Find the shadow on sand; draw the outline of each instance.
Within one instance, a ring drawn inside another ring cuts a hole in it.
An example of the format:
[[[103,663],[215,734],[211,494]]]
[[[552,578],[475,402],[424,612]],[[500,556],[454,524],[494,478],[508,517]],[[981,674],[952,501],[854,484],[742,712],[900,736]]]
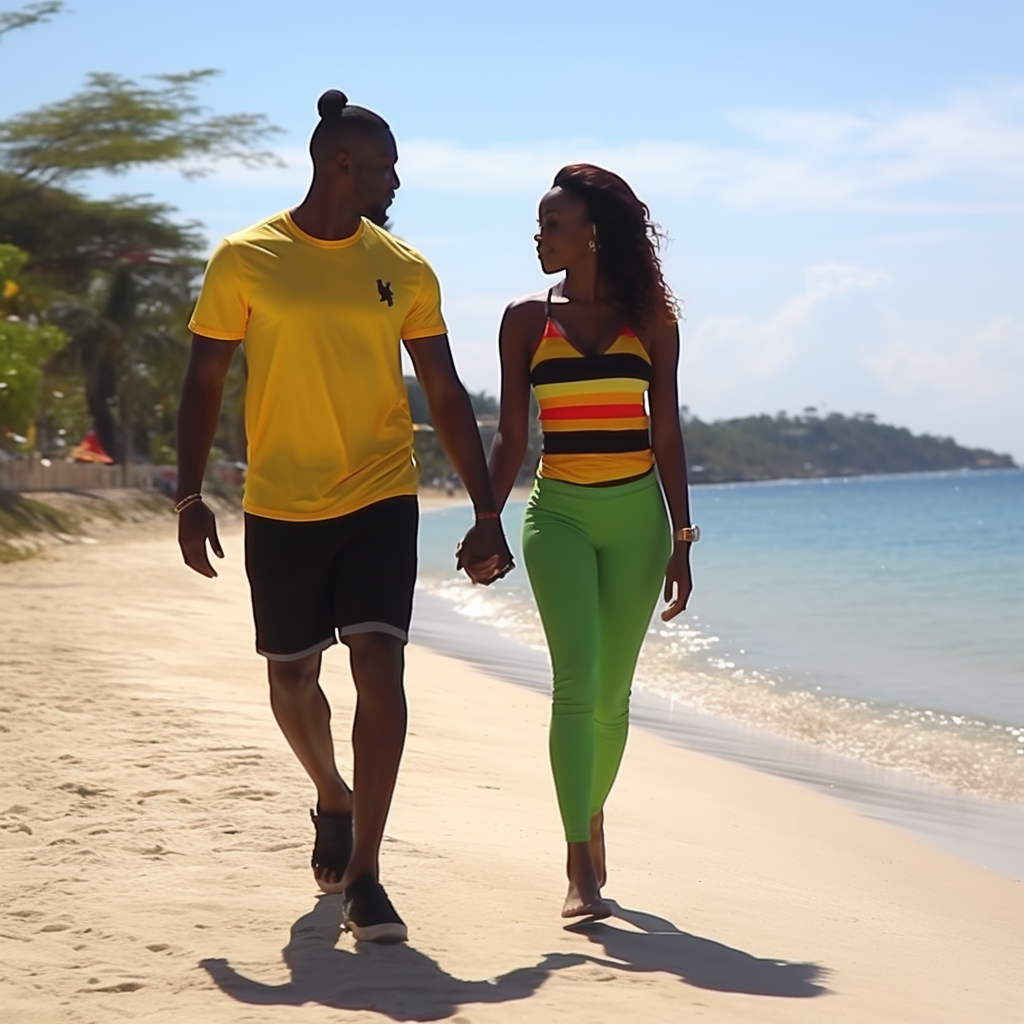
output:
[[[614,917],[633,925],[639,931],[627,930],[601,921],[568,926],[568,930],[587,937],[591,942],[602,946],[608,959],[591,956],[589,960],[615,970],[631,972],[661,972],[675,975],[688,985],[710,990],[768,996],[804,998],[828,994],[829,990],[820,983],[829,972],[818,964],[771,959],[761,959],[726,945],[682,931],[669,921],[649,913],[624,908],[609,900],[614,909]]]
[[[495,978],[478,981],[461,980],[445,972],[435,961],[408,945],[377,946],[366,943],[355,944],[351,949],[335,948],[342,929],[342,900],[340,896],[321,896],[311,912],[300,917],[293,925],[289,942],[281,954],[292,980],[281,985],[268,985],[242,976],[223,959],[209,959],[199,962],[220,989],[240,1002],[256,1005],[301,1005],[310,1002],[341,1010],[375,1011],[398,1021],[431,1021],[454,1015],[461,1005],[498,1003],[525,999],[533,995],[553,971],[586,962],[585,956],[548,954],[535,966],[514,970]]]
[[[267,984],[245,977],[222,959],[207,959],[199,962],[222,992],[245,1004],[298,1006],[312,1002],[340,1010],[374,1011],[398,1021],[431,1021],[449,1017],[466,1005],[510,1002],[530,998],[554,971],[589,962],[617,971],[669,973],[696,987],[726,992],[789,997],[807,997],[825,994],[828,990],[816,982],[826,973],[816,964],[760,959],[734,948],[683,932],[660,917],[616,906],[616,916],[641,930],[631,931],[602,922],[570,926],[570,930],[603,947],[607,958],[582,954],[547,954],[535,966],[517,969],[497,977],[478,981],[461,980],[447,973],[432,959],[408,945],[384,946],[357,943],[350,949],[336,948],[342,929],[342,897],[321,896],[312,910],[295,921],[282,955],[292,979],[282,984]]]

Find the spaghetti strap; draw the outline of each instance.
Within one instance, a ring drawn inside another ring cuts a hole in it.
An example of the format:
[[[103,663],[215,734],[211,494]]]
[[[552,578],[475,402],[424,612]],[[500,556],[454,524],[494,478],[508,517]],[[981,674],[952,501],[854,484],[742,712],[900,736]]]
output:
[[[548,289],[545,302],[545,312],[546,320],[551,320],[551,303],[553,287]]]

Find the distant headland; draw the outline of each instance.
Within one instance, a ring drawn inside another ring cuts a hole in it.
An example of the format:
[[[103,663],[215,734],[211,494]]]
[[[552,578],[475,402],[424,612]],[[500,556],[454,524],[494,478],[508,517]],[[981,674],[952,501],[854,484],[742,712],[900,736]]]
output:
[[[685,409],[681,410],[691,483],[716,483],[940,471],[1018,468],[1012,456],[984,449],[960,447],[952,438],[913,433],[907,429],[878,422],[876,415],[859,413],[848,416],[833,412],[821,416],[814,407],[805,408],[799,416],[782,413],[704,422]],[[415,377],[406,378],[413,421],[417,426],[416,449],[425,483],[440,482],[451,478],[453,471],[432,432],[426,399]],[[497,427],[498,401],[484,392],[470,395],[486,449]],[[524,484],[533,476],[541,448],[540,428],[534,421],[527,455],[519,482]]]
[[[691,482],[726,482],[944,471],[963,469],[1017,469],[1012,456],[983,449],[962,447],[952,438],[913,433],[907,429],[878,422],[873,414],[842,415],[834,412],[820,417],[814,409],[807,409],[800,415],[762,415],[707,423],[683,413],[683,419]]]

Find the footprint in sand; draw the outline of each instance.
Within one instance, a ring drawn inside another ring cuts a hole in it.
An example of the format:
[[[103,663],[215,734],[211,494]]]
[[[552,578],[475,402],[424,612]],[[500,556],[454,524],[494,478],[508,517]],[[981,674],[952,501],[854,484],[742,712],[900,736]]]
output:
[[[141,983],[135,982],[124,982],[109,986],[80,989],[81,992],[104,993],[128,993],[137,991],[144,987]],[[90,983],[94,980],[90,978]]]
[[[85,785],[68,782],[58,787],[62,791],[72,792],[83,798],[98,796],[107,796],[111,791],[98,788],[91,788]]]

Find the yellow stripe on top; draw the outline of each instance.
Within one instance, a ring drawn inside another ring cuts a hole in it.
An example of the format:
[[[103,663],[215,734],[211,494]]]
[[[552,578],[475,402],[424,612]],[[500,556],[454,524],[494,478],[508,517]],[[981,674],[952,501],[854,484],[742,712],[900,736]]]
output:
[[[581,354],[566,338],[550,317],[531,363],[530,374],[544,436],[544,451],[538,473],[542,477],[582,484],[606,483],[641,475],[654,466],[645,397],[651,378],[651,359],[635,334],[626,328],[605,352],[595,356]]]

